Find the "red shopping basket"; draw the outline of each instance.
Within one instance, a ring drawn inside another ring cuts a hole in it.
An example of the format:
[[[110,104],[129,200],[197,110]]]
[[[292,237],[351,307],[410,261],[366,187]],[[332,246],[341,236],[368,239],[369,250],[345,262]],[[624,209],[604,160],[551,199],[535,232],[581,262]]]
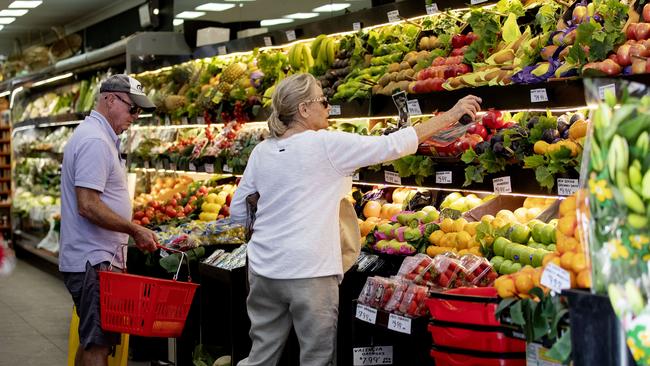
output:
[[[109,271],[99,271],[101,325],[104,330],[148,337],[163,337],[172,338],[180,336],[184,327],[186,318],[196,290],[199,285],[194,283],[177,281],[178,270],[173,280],[161,279]],[[183,252],[178,269],[186,256]]]

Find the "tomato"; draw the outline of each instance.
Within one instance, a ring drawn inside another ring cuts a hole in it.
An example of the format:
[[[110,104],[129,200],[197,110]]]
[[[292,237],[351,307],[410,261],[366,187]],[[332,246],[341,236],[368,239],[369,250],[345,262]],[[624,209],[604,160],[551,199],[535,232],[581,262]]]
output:
[[[145,213],[145,217],[149,219],[149,220],[153,218],[155,214],[154,210],[152,208],[151,210],[147,209]]]
[[[141,221],[141,224],[144,225],[149,225],[150,223],[150,219],[147,217],[143,217]]]
[[[137,220],[139,220],[143,217],[145,216],[145,212],[141,211],[137,211],[133,214],[133,218]]]
[[[177,206],[178,202],[177,204],[177,199],[173,198],[168,202],[168,205],[170,205],[174,207]]]
[[[167,206],[165,210],[165,214],[171,218],[173,218],[177,216],[177,212],[172,208],[173,207]]]
[[[232,200],[233,194],[229,194],[226,198],[226,205],[230,206]]]
[[[149,202],[149,206],[154,208],[155,209],[159,207],[160,207],[160,203],[158,201],[154,200]]]
[[[230,211],[229,206],[225,205],[223,205],[219,213],[227,217],[228,216],[230,216]]]
[[[181,192],[181,194],[180,194],[182,198],[184,198],[189,194],[186,192]]]
[[[184,208],[183,212],[187,215],[188,214],[194,210],[194,206],[193,208],[188,202]]]
[[[201,186],[198,190],[198,192],[202,194],[206,194],[208,191],[207,187],[205,186]]]
[[[194,195],[190,197],[188,202],[191,203],[197,200],[198,199],[197,196]]]
[[[142,225],[141,221],[139,220],[134,219],[133,221],[132,219],[132,223],[136,224],[137,225]]]
[[[186,217],[185,213],[181,211],[182,212],[177,213],[176,217],[179,218],[184,218]]]

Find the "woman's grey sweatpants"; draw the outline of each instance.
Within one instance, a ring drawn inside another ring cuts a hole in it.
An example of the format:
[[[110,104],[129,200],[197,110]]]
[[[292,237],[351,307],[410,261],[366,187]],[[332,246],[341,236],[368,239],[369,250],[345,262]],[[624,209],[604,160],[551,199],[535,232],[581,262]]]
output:
[[[251,323],[250,336],[252,340],[252,348],[248,357],[238,363],[238,366],[276,366],[293,323],[300,346],[300,366],[332,366],[336,364],[336,336],[339,298],[338,289],[338,276],[332,276],[302,279],[271,279],[257,275],[249,270],[249,280],[250,290],[247,300],[247,308]]]

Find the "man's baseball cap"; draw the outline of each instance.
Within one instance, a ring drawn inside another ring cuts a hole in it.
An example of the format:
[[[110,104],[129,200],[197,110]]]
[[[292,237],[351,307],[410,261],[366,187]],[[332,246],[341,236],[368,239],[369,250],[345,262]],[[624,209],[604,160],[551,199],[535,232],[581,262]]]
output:
[[[109,92],[122,92],[127,93],[129,97],[134,103],[145,111],[148,112],[155,110],[156,106],[146,95],[143,90],[141,83],[137,80],[124,74],[115,74],[106,79],[100,86],[100,93]]]

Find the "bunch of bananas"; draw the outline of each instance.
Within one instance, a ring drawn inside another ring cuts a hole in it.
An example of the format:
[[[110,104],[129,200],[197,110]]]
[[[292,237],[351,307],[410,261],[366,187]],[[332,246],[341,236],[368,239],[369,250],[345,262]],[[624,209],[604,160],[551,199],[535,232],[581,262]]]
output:
[[[323,71],[329,68],[333,64],[335,60],[335,56],[338,50],[338,43],[332,38],[326,36],[328,35],[320,34],[311,44],[311,56],[315,59],[314,66],[316,68]]]
[[[303,43],[297,43],[290,48],[288,52],[288,60],[291,67],[294,72],[309,72],[314,65],[314,58],[312,57],[312,53],[309,46]]]

